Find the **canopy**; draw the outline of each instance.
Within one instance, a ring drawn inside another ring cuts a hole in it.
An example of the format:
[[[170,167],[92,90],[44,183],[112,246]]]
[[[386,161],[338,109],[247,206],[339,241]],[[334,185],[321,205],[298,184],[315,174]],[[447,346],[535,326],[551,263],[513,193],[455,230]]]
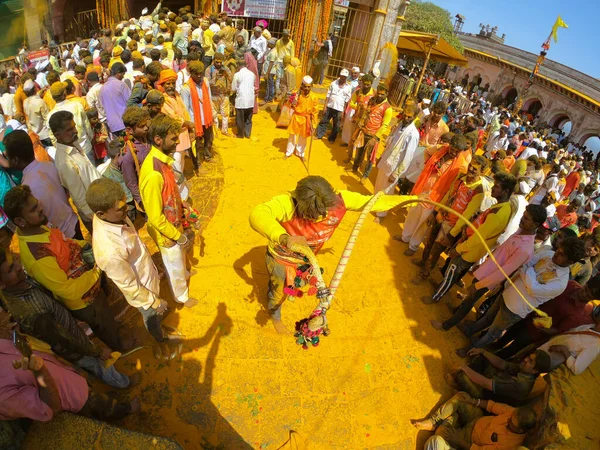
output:
[[[443,62],[452,65],[467,66],[468,62],[466,58],[450,45],[447,41],[435,34],[424,33],[415,31],[406,31],[402,30],[398,39],[397,46],[400,54],[406,54],[414,56],[425,56],[433,44],[431,52],[430,59]]]

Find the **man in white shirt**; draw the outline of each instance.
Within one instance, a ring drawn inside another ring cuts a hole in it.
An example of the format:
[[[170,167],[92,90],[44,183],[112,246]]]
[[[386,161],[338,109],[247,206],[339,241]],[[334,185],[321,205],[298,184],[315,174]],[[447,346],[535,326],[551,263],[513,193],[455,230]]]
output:
[[[160,297],[160,277],[149,252],[127,215],[127,206],[125,193],[119,183],[107,178],[102,177],[92,182],[86,193],[86,200],[94,212],[94,232],[92,243],[96,264],[116,285],[123,294],[127,302],[142,314],[145,326],[155,340],[163,345],[163,354],[172,353],[165,346],[171,336],[160,326],[168,304]],[[173,340],[178,337],[173,335]]]
[[[252,129],[252,120],[255,97],[255,84],[256,76],[252,71],[248,70],[244,59],[239,59],[237,63],[239,70],[234,74],[231,88],[232,92],[236,94],[235,101],[236,114],[237,138],[250,138]]]
[[[578,375],[584,372],[587,368],[597,357],[600,353],[600,314],[597,314],[599,308],[595,308],[595,324],[586,324],[572,329],[565,333],[555,336],[545,344],[538,348],[550,354],[552,363],[551,367],[553,369],[564,363],[571,371],[574,375]]]
[[[8,86],[3,83],[0,86],[0,105],[2,109],[3,114],[9,118],[11,118],[15,115],[16,111],[14,100],[14,94],[10,93]]]
[[[262,29],[257,26],[253,30],[254,32],[250,39],[249,43],[250,49],[255,49],[257,53],[258,71],[259,74],[262,74],[262,68],[264,61],[264,57],[267,50],[267,42],[266,38],[262,34]]]
[[[86,96],[86,100],[90,109],[96,109],[98,112],[98,117],[101,122],[106,122],[106,117],[105,112],[99,97],[100,92],[102,85],[99,81],[99,76],[97,72],[93,71],[87,74],[87,80],[89,88]]]
[[[49,130],[46,122],[49,109],[45,101],[37,95],[35,83],[31,80],[28,80],[24,83],[23,88],[24,92],[27,96],[23,104],[24,112],[27,119],[27,125],[30,130],[37,134],[40,140],[44,146],[50,146],[51,142],[49,138]]]
[[[50,87],[50,91],[53,98],[57,103],[48,115],[48,121],[49,123],[53,115],[61,111],[66,111],[71,113],[76,127],[76,133],[75,137],[77,140],[78,146],[91,161],[95,161],[95,157],[92,146],[93,133],[88,119],[84,109],[81,103],[66,100],[66,93],[67,83],[63,82],[56,82]],[[53,127],[49,126],[50,130]],[[91,214],[90,219],[91,222]]]
[[[135,82],[135,78],[139,76],[144,76],[145,61],[140,58],[134,58],[132,62],[132,69],[125,74],[123,80],[129,87],[131,90]]]
[[[82,221],[90,233],[92,233],[93,212],[86,201],[86,192],[91,183],[100,177],[99,173],[86,156],[79,143],[77,126],[74,120],[74,115],[69,111],[60,110],[54,113],[49,120],[49,126],[56,140],[55,164],[59,174],[60,182],[70,195]]]
[[[352,93],[352,89],[351,85],[347,83],[347,78],[349,74],[348,69],[342,69],[339,78],[329,86],[325,103],[326,107],[326,111],[317,128],[316,135],[317,139],[323,139],[329,122],[333,119],[333,125],[332,130],[328,138],[329,142],[333,143],[337,137],[340,119],[344,112],[347,104],[350,100]]]
[[[555,252],[551,249],[537,253],[525,264],[518,271],[512,279],[519,292],[507,282],[501,295],[481,319],[471,325],[464,324],[461,328],[469,337],[489,326],[487,332],[469,346],[458,350],[457,354],[464,357],[471,348],[484,348],[500,338],[506,329],[525,318],[536,308],[561,294],[567,287],[570,272],[569,267],[585,257],[585,246],[583,241],[576,237],[569,237],[560,242]],[[526,297],[527,302],[521,298],[520,294]]]
[[[505,150],[508,148],[509,140],[507,133],[507,126],[502,126],[499,131],[494,131],[490,136],[487,142],[486,147],[486,151],[485,155],[488,159],[492,159],[496,151],[501,149]]]

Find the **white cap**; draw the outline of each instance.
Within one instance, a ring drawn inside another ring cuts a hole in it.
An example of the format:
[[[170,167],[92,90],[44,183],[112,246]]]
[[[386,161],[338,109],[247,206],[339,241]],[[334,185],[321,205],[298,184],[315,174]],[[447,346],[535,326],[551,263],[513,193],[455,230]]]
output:
[[[526,195],[530,193],[531,192],[531,188],[527,182],[523,181],[522,181],[520,182],[519,183],[519,189],[521,193],[521,194]]]
[[[30,91],[34,89],[35,88],[35,84],[34,81],[29,79],[23,85],[23,90],[26,91]]]
[[[423,99],[422,101],[425,105],[429,105],[431,102],[431,100],[429,99]]]
[[[346,69],[342,69],[340,73],[340,76],[343,76],[348,77],[349,75],[349,71]]]
[[[312,85],[313,81],[312,77],[308,76],[310,75],[306,75],[302,78],[302,82],[307,85]]]
[[[356,72],[360,73],[360,68],[356,66],[355,66],[351,68],[352,72]]]

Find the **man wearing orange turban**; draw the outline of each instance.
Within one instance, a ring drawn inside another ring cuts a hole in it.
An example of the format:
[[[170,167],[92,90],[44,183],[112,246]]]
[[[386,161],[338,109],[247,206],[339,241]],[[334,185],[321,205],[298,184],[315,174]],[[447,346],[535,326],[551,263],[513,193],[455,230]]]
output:
[[[161,70],[159,79],[156,83],[157,89],[165,93],[163,106],[161,112],[166,115],[171,117],[180,122],[182,129],[179,139],[179,143],[177,147],[174,156],[175,162],[173,166],[177,171],[183,174],[184,170],[185,158],[184,152],[188,152],[194,164],[194,168],[198,170],[198,162],[191,149],[190,133],[194,134],[194,123],[191,121],[190,116],[181,97],[176,89],[177,74],[171,69]]]

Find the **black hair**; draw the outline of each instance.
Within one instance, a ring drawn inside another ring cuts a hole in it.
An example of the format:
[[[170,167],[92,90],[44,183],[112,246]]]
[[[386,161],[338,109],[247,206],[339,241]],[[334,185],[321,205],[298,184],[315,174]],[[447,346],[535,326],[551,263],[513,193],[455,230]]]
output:
[[[509,191],[509,195],[513,193],[517,183],[517,178],[510,174],[505,172],[499,172],[494,175],[495,182],[499,183],[503,190]]]
[[[547,218],[547,213],[546,208],[540,205],[528,204],[526,210],[530,214],[533,221],[539,226],[545,222]]]
[[[544,351],[540,350],[536,350],[534,353],[536,357],[535,360],[535,364],[534,369],[539,373],[548,373],[551,369],[551,358],[549,354]]]
[[[568,259],[574,263],[582,260],[585,256],[585,245],[583,240],[576,237],[566,237],[560,244]]]
[[[26,163],[31,163],[35,158],[35,156],[33,144],[27,132],[20,130],[16,130],[5,136],[3,142],[5,149],[5,153],[9,161],[15,158]]]

